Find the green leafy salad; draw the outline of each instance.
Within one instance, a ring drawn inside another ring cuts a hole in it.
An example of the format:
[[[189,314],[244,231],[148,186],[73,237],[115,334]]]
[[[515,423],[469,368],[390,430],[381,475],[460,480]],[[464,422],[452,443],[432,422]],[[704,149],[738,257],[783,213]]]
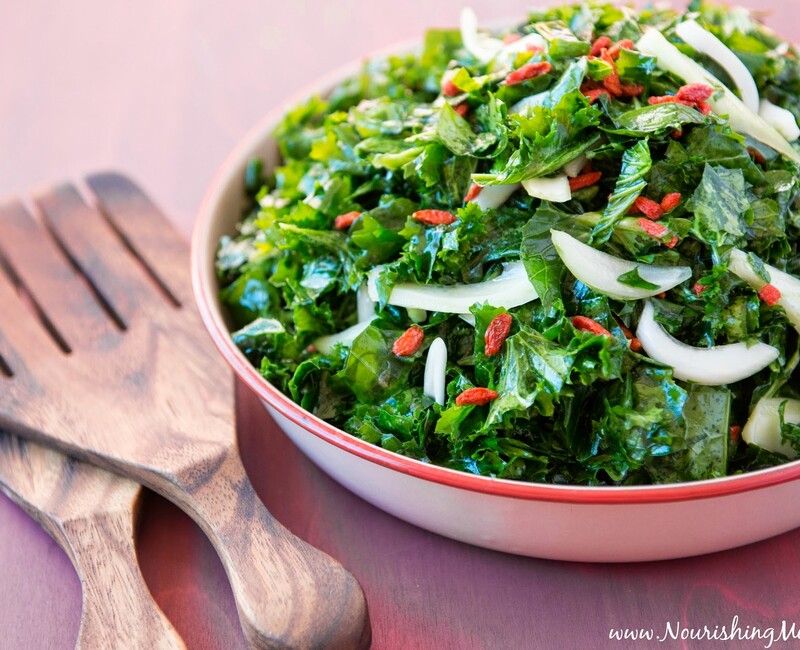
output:
[[[220,241],[216,268],[235,343],[269,381],[302,407],[360,439],[414,459],[485,476],[560,484],[627,485],[676,482],[721,477],[784,463],[800,454],[800,402],[797,329],[800,325],[800,147],[800,63],[796,50],[743,10],[693,1],[684,13],[589,2],[536,11],[505,32],[481,28],[473,11],[464,9],[459,29],[431,29],[418,51],[367,61],[357,75],[288,112],[275,132],[282,162],[272,171],[253,159],[243,179],[250,204],[234,236]]]

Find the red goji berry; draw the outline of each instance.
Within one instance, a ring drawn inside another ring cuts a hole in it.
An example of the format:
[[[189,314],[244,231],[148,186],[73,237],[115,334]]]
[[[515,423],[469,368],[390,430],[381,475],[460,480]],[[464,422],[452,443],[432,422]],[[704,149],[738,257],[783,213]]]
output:
[[[640,84],[621,84],[622,95],[626,97],[635,97],[641,95],[644,91],[644,86]]]
[[[483,188],[479,185],[473,183],[468,190],[464,198],[464,202],[469,202],[474,200],[479,195]]]
[[[603,49],[606,49],[612,46],[613,42],[611,38],[604,35],[599,37],[593,42],[591,46],[590,55],[595,57],[600,55]]]
[[[698,282],[693,285],[692,290],[695,295],[699,297],[707,288],[706,286]]]
[[[487,327],[484,336],[485,345],[484,350],[484,354],[489,357],[494,356],[499,352],[510,331],[513,321],[512,315],[504,313],[494,317]]]
[[[602,176],[602,171],[590,171],[569,179],[568,183],[571,191],[575,191],[594,185],[599,182]]]
[[[734,424],[735,425],[730,425],[729,429],[729,433],[731,441],[735,443],[739,441],[742,428],[740,425]]]
[[[682,86],[676,93],[676,97],[681,100],[691,103],[698,103],[707,101],[712,95],[714,91],[712,87],[706,84],[700,83],[695,83]]]
[[[652,237],[659,239],[663,238],[667,234],[668,230],[667,227],[660,223],[652,221],[646,218],[641,218],[637,221],[644,232]]]
[[[684,133],[683,134],[683,130],[678,128],[672,131],[671,136],[672,138],[677,140],[682,138]]]
[[[634,337],[635,338],[630,339],[630,349],[635,352],[640,352],[643,348],[641,342],[638,338]]]
[[[634,44],[632,40],[628,39],[622,39],[608,49],[609,54],[613,59],[617,59],[621,53],[621,49],[626,49],[630,50],[634,49]]]
[[[695,106],[697,110],[698,110],[704,115],[708,115],[712,112],[713,108],[710,103],[704,101],[698,102]]]
[[[396,356],[403,357],[410,356],[416,353],[420,348],[424,340],[424,330],[418,325],[412,325],[399,337],[395,340],[392,347],[392,351]]]
[[[662,291],[663,292],[657,293],[655,297],[662,300],[666,299],[667,293]]]
[[[680,240],[677,236],[673,236],[671,239],[664,243],[664,246],[670,249],[672,249],[678,244]]]
[[[647,197],[640,196],[635,199],[634,204],[635,208],[649,219],[653,221],[656,221],[662,217],[664,213],[663,209],[659,203]]]
[[[436,226],[437,225],[449,225],[456,221],[456,216],[446,210],[427,209],[414,212],[411,217],[415,220],[426,225]]]
[[[773,306],[779,302],[781,298],[781,293],[779,289],[773,285],[769,284],[765,284],[758,293],[759,298],[766,304],[769,306]]]
[[[588,317],[580,315],[571,317],[572,326],[579,330],[590,332],[594,334],[612,337],[612,334],[605,328],[596,321]]]
[[[510,86],[519,84],[525,81],[548,73],[552,69],[552,65],[546,61],[528,63],[513,71],[506,76],[505,83]]]
[[[609,92],[603,88],[581,88],[581,92],[588,98],[590,104],[594,103],[600,97],[604,95],[609,97]]]
[[[337,216],[334,221],[334,228],[338,230],[345,230],[349,228],[361,215],[361,213],[357,211],[352,211]]]
[[[455,402],[457,406],[475,405],[480,406],[484,405],[492,401],[498,397],[498,393],[491,389],[480,387],[474,387],[465,390],[457,396]]]
[[[753,160],[758,164],[762,165],[766,163],[766,159],[762,153],[758,150],[753,147],[748,147],[747,150]]]
[[[470,108],[468,102],[462,102],[453,107],[453,108],[456,113],[463,118],[465,118],[469,112]]]
[[[441,90],[443,95],[447,97],[452,97],[460,94],[463,92],[455,84],[452,79],[452,75],[446,74],[442,81],[441,86]]]
[[[676,192],[672,192],[667,194],[661,199],[660,206],[664,213],[668,213],[675,209],[681,203],[682,197],[681,193]]]

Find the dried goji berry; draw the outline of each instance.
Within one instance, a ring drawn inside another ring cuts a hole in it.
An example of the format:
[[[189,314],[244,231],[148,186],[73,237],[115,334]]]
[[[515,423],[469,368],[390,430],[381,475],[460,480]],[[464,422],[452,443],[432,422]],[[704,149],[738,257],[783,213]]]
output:
[[[640,340],[638,338],[634,337],[634,338],[630,339],[630,349],[635,352],[639,352],[641,351],[643,347]]]
[[[640,84],[622,84],[621,87],[622,95],[626,97],[635,97],[641,95],[644,91],[644,86]]]
[[[663,215],[664,211],[659,203],[647,197],[640,196],[635,199],[634,204],[635,208],[649,219],[653,221],[660,219]]]
[[[452,97],[460,94],[463,92],[455,84],[452,79],[452,74],[446,74],[442,81],[441,88],[442,94],[447,97]]]
[[[617,59],[620,55],[621,49],[626,49],[631,50],[634,48],[634,44],[632,40],[628,39],[622,39],[608,49],[609,54],[613,59]]]
[[[449,225],[456,221],[456,216],[446,210],[427,209],[414,212],[411,216],[415,220],[426,225],[436,226],[437,225]]]
[[[453,107],[453,108],[457,114],[463,118],[467,118],[466,117],[469,112],[470,108],[468,102],[462,102]]]
[[[594,334],[612,337],[612,334],[605,328],[596,321],[588,317],[580,315],[578,315],[571,318],[572,325],[578,330],[590,332]]]
[[[357,211],[352,211],[337,216],[334,221],[334,228],[338,230],[346,230],[360,217],[361,213]]]
[[[706,286],[698,282],[693,285],[692,290],[695,295],[699,297],[707,288]]]
[[[661,200],[660,205],[664,213],[668,213],[675,209],[681,203],[682,197],[681,193],[675,192],[666,194]]]
[[[729,433],[731,441],[735,443],[739,440],[742,428],[740,425],[734,424],[735,425],[730,425],[729,429]]]
[[[641,218],[637,221],[644,232],[652,237],[659,239],[663,238],[667,234],[668,230],[667,227],[660,223],[652,221],[646,218]]]
[[[505,81],[506,85],[516,85],[528,80],[548,73],[552,69],[552,65],[546,61],[528,63],[513,71],[506,76]]]
[[[598,171],[592,171],[590,172],[582,173],[575,177],[569,179],[568,183],[571,191],[576,191],[596,184],[602,178],[602,172]]]
[[[494,356],[499,352],[510,331],[512,325],[513,319],[511,315],[507,313],[503,313],[494,317],[487,327],[484,336],[485,345],[484,350],[484,354],[489,357]]]
[[[703,101],[698,103],[694,106],[704,115],[708,115],[712,112],[713,108],[710,103]]]
[[[611,38],[605,35],[599,37],[592,43],[590,53],[593,56],[599,56],[604,48],[606,49],[612,46],[613,42]]]
[[[680,240],[677,236],[670,237],[672,238],[663,244],[667,248],[672,249],[678,244]]]
[[[464,198],[464,202],[469,202],[475,199],[480,193],[482,189],[481,185],[476,184],[472,184],[466,194]]]
[[[677,103],[685,105],[692,106],[692,104],[688,102],[683,101],[672,95],[666,95],[664,96],[652,96],[648,98],[648,104],[653,105],[669,103]]]
[[[758,293],[760,299],[766,304],[770,306],[773,306],[779,302],[781,298],[781,293],[779,289],[773,285],[769,284],[765,284]]]
[[[498,397],[498,393],[491,389],[480,387],[474,387],[465,390],[457,396],[455,402],[457,406],[477,405],[482,406],[492,401]]]
[[[714,91],[712,87],[706,84],[700,83],[695,83],[682,86],[676,93],[676,97],[681,100],[692,103],[698,103],[707,101],[710,98]]]
[[[594,103],[600,97],[604,95],[609,97],[609,92],[603,88],[581,88],[581,92],[588,98],[590,104]]]
[[[683,130],[678,128],[679,129],[674,129],[671,134],[672,138],[677,140],[682,138],[684,133],[683,134]]]
[[[762,153],[758,150],[753,147],[749,147],[747,150],[753,160],[758,164],[762,165],[766,163],[766,159]]]
[[[424,340],[424,330],[417,324],[411,326],[399,337],[393,342],[392,351],[396,356],[402,357],[411,356],[419,350]]]

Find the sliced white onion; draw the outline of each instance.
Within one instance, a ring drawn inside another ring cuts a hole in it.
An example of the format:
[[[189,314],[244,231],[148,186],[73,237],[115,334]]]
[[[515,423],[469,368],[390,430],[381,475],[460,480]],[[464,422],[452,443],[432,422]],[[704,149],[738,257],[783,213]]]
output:
[[[779,357],[779,350],[762,342],[749,346],[743,342],[704,348],[693,347],[679,341],[666,332],[654,318],[654,308],[651,302],[647,300],[638,325],[636,335],[648,355],[655,360],[673,368],[674,377],[681,380],[691,381],[702,385],[715,386],[735,383],[760,371]]]
[[[366,281],[359,288],[357,294],[357,317],[359,323],[372,320],[375,314],[375,305],[377,304],[370,299]]]
[[[402,283],[395,285],[387,303],[397,306],[449,313],[462,314],[468,313],[472,305],[486,302],[493,306],[509,309],[527,303],[539,297],[530,282],[522,262],[514,262],[505,265],[502,273],[493,279],[473,284],[433,285]],[[378,293],[376,283],[382,267],[375,267],[370,271],[368,284],[371,299],[378,300]]]
[[[718,114],[728,115],[730,126],[736,131],[747,134],[783,154],[800,165],[800,156],[777,130],[766,122],[756,113],[748,109],[739,98],[700,65],[681,52],[672,44],[656,28],[646,27],[643,35],[637,43],[637,49],[643,54],[657,58],[658,66],[690,83],[706,83],[721,91],[721,97],[708,100]]]
[[[792,446],[782,440],[780,421],[780,405],[785,402],[784,413],[784,422],[800,425],[800,400],[784,398],[762,398],[756,405],[742,431],[742,438],[747,442],[758,446],[769,451],[783,454],[790,458],[795,458],[797,453]]]
[[[463,314],[459,314],[459,317],[464,321],[469,324],[473,326],[475,326],[476,322],[475,316],[473,314],[469,313],[465,313]]]
[[[545,178],[533,178],[522,181],[522,186],[530,196],[544,200],[558,203],[569,201],[572,197],[568,178],[566,174],[562,174],[557,176]]]
[[[477,196],[469,202],[479,206],[482,210],[495,209],[503,205],[508,198],[520,187],[520,183],[515,184],[501,185],[491,185],[483,186]]]
[[[788,319],[796,329],[800,332],[800,280],[794,276],[784,272],[770,265],[763,264],[770,277],[770,284],[777,288],[781,294],[778,304],[783,308]],[[739,249],[733,249],[730,255],[729,270],[746,282],[755,290],[759,291],[765,284],[752,267],[747,254]]]
[[[333,334],[319,337],[314,340],[313,344],[318,350],[324,354],[330,353],[338,343],[348,347],[352,344],[356,337],[359,335],[369,326],[371,321],[362,321],[340,332]]]
[[[573,178],[579,175],[586,165],[588,159],[585,155],[581,155],[563,166],[563,171],[568,177]]]
[[[444,339],[437,337],[430,346],[427,353],[425,369],[424,370],[424,394],[432,398],[440,405],[444,405],[445,398],[447,354],[447,350]]]
[[[706,55],[718,63],[730,77],[740,91],[741,99],[745,106],[755,113],[759,113],[759,93],[755,82],[750,72],[741,60],[720,40],[713,34],[702,27],[695,20],[687,20],[677,25],[674,30],[682,40],[699,52]]]
[[[487,63],[493,59],[504,47],[504,43],[500,40],[483,33],[478,30],[478,20],[474,11],[469,7],[464,7],[461,12],[460,19],[460,29],[462,41],[465,48],[474,56],[483,63]]]
[[[579,280],[594,290],[617,300],[636,300],[652,296],[668,290],[689,279],[692,274],[690,267],[673,267],[644,264],[619,258],[593,248],[565,232],[551,229],[552,241],[557,253],[572,274]],[[655,285],[654,289],[637,288],[620,282],[617,278],[636,269],[642,279]]]
[[[800,135],[800,129],[793,113],[786,109],[776,105],[763,98],[760,103],[759,112],[760,117],[767,123],[774,127],[785,138],[790,142],[797,140]]]

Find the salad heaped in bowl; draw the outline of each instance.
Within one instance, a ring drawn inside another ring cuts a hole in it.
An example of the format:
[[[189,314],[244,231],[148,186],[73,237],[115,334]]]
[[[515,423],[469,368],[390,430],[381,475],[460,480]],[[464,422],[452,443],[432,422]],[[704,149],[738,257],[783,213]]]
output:
[[[558,484],[627,485],[677,482],[720,477],[784,463],[800,454],[800,395],[797,388],[800,315],[800,206],[798,199],[800,68],[796,50],[741,10],[695,2],[683,14],[667,9],[634,10],[594,1],[533,12],[513,28],[497,32],[480,28],[472,10],[463,11],[460,29],[429,30],[419,51],[367,61],[360,74],[288,112],[276,133],[283,164],[268,172],[254,159],[243,180],[251,202],[235,237],[222,238],[217,257],[217,271],[236,343],[266,379],[307,410],[363,440],[418,460],[482,475]]]

